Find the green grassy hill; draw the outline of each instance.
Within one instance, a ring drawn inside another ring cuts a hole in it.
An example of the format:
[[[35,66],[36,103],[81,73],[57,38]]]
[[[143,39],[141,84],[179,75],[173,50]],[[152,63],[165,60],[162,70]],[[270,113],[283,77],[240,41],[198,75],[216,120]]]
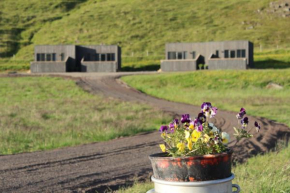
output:
[[[154,0],[48,0],[44,1],[34,0],[1,0],[0,21],[0,56],[5,58],[15,55],[15,57],[0,63],[16,63],[20,60],[28,62],[33,59],[33,46],[39,44],[117,44],[122,47],[123,56],[141,56],[148,52],[155,59],[162,59],[165,42],[186,42],[246,39],[254,42],[256,47],[263,47],[280,48],[287,47],[290,40],[289,29],[290,18],[274,13],[270,13],[269,3],[273,0],[182,0]]]

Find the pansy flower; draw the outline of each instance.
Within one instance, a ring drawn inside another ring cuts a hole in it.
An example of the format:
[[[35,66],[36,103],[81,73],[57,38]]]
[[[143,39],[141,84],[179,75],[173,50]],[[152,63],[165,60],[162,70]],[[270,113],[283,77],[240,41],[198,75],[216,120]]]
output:
[[[195,127],[196,131],[200,132],[203,131],[203,126],[201,121],[197,118],[195,119],[193,125],[194,123],[194,129]]]
[[[197,118],[201,124],[206,122],[206,115],[205,117],[204,113],[199,113]]]
[[[222,142],[223,144],[227,144],[229,141],[230,137],[228,133],[224,132],[222,132]]]
[[[159,132],[162,133],[166,132],[167,133],[169,128],[167,127],[169,126],[164,125],[160,127]]]
[[[255,121],[254,126],[255,124],[256,131],[259,132],[260,130],[260,124],[259,123]]]
[[[161,150],[163,151],[161,152],[166,152],[166,146],[163,144],[161,144],[159,145]]]
[[[203,130],[203,125],[201,123],[197,128],[198,133],[199,132],[202,132]]]
[[[183,114],[181,118],[181,123],[189,123],[191,120],[190,115],[188,114]]]
[[[248,123],[248,117],[244,117],[241,121],[242,128],[245,129],[247,127]]]
[[[217,114],[217,110],[219,110],[215,107],[212,107],[211,110],[210,114],[210,118],[212,118]]]
[[[201,134],[201,132],[199,132],[195,130],[194,130],[191,135],[192,141],[195,142],[200,138]]]
[[[180,152],[183,152],[185,148],[185,144],[181,142],[177,144],[177,147]]]
[[[176,128],[178,128],[179,123],[178,119],[174,119],[173,122],[172,121],[169,125],[170,131],[172,134]]]
[[[211,103],[207,102],[204,102],[201,106],[201,112],[204,113],[205,117],[209,117],[211,118],[215,116],[217,112],[218,109],[216,107],[212,107]]]
[[[201,111],[203,112],[210,111],[208,110],[212,108],[212,106],[210,102],[204,102],[201,106]]]
[[[210,140],[210,135],[209,137],[206,133],[203,137],[203,142],[206,143]]]
[[[189,126],[188,128],[192,130],[196,129],[195,128],[195,121],[190,121]]]
[[[242,119],[245,114],[246,114],[246,110],[243,108],[241,108],[239,113],[236,115],[237,119]]]

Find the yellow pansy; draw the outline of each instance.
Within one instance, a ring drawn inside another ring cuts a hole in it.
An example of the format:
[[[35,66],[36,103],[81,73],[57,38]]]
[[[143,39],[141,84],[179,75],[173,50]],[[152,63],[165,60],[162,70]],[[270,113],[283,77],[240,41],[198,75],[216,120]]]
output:
[[[188,128],[192,130],[194,130],[195,129],[194,124],[193,120],[192,122],[191,120],[189,127]]]
[[[206,133],[203,137],[203,140],[206,144],[210,139],[210,138]]]
[[[200,138],[201,134],[201,132],[196,131],[195,129],[192,133],[191,138],[192,136],[192,141],[195,142]]]
[[[166,148],[164,144],[161,144],[159,145],[162,151],[162,152],[166,152]]]
[[[177,144],[177,147],[180,152],[183,152],[185,148],[185,144],[180,142],[180,143]]]

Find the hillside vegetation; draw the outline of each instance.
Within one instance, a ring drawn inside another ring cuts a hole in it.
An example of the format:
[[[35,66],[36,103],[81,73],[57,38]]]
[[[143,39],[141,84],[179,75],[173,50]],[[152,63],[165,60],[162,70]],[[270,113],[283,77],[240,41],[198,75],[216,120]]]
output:
[[[13,64],[20,60],[26,64],[33,59],[33,46],[39,44],[117,44],[122,47],[123,56],[138,56],[148,55],[159,59],[163,57],[165,42],[190,42],[247,39],[253,42],[257,46],[276,48],[286,47],[290,39],[288,26],[290,21],[290,17],[284,18],[268,12],[270,0],[243,0],[239,1],[233,0],[161,0],[157,1],[151,0],[50,0],[43,1],[32,0],[0,0],[0,55],[5,58],[15,55],[10,61],[2,60],[0,63],[8,63]]]

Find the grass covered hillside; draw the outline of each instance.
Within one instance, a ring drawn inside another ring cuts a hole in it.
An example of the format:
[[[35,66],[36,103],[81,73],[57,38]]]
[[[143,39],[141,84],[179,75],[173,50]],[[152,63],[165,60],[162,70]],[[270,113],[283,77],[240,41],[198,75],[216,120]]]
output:
[[[14,59],[4,60],[0,63],[16,63],[20,61],[28,62],[33,59],[33,46],[39,44],[117,44],[123,48],[123,56],[130,55],[134,52],[134,56],[149,51],[150,55],[163,56],[165,42],[186,42],[246,39],[254,42],[256,46],[269,46],[273,48],[286,46],[290,39],[288,26],[290,21],[290,17],[270,13],[269,4],[272,0],[198,0],[161,0],[157,1],[151,0],[50,0],[43,1],[33,0],[0,0],[0,42],[1,48],[0,53],[2,57],[16,55]]]

